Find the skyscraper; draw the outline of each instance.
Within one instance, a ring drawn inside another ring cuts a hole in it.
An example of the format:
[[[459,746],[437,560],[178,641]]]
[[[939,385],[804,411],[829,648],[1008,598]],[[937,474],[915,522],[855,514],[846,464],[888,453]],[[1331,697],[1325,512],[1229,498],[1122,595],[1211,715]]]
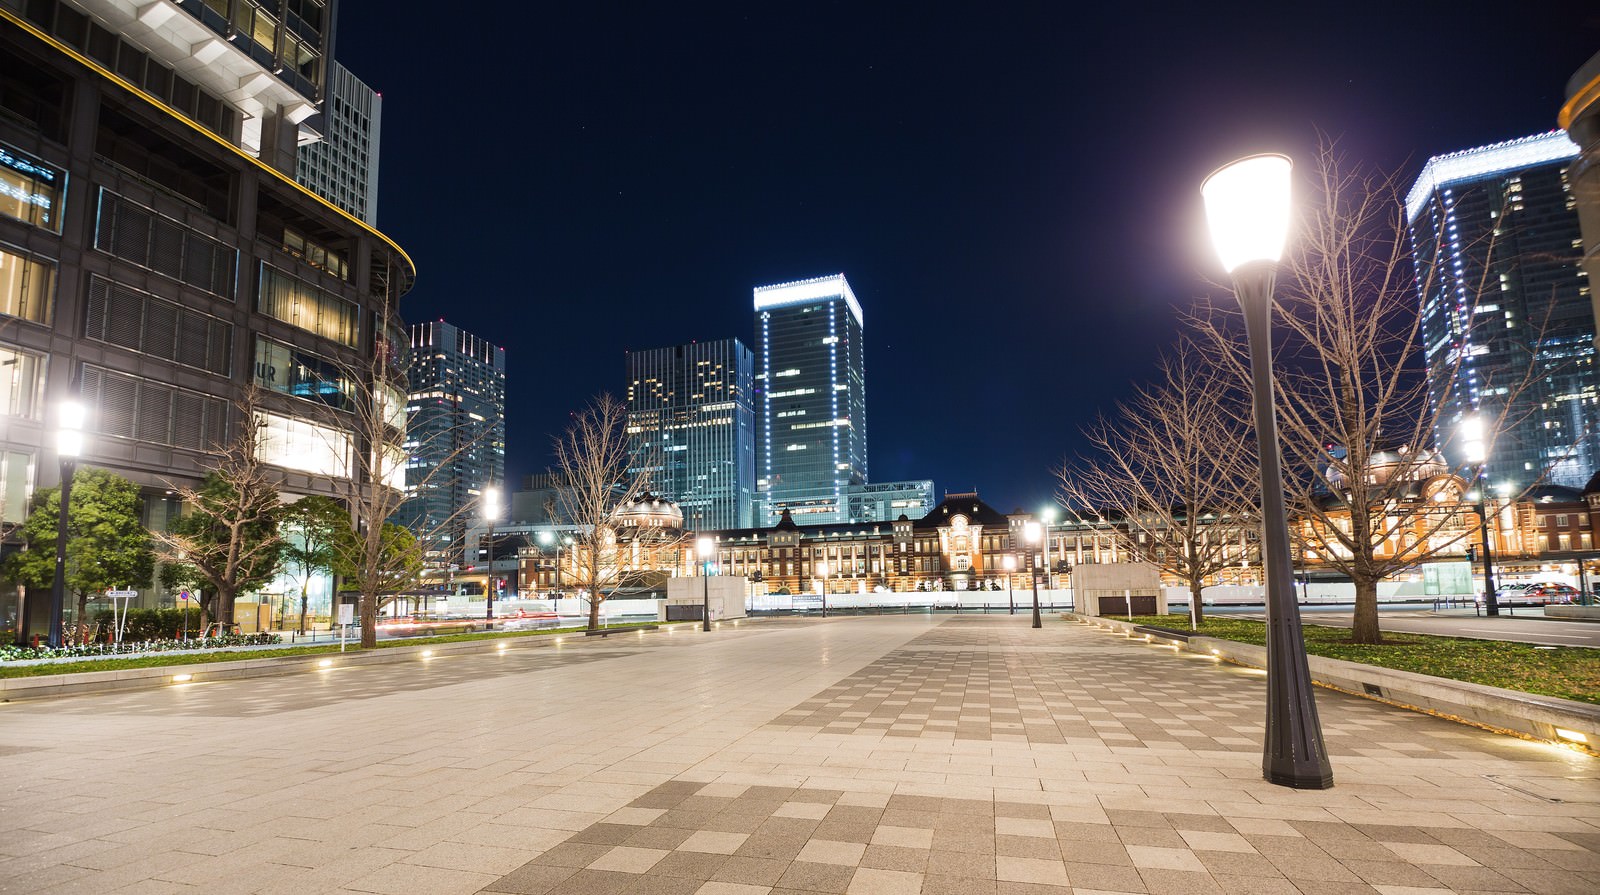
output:
[[[1600,278],[1600,52],[1596,52],[1569,80],[1566,89],[1567,100],[1558,114],[1558,122],[1581,152],[1569,171],[1576,207],[1585,244],[1583,264],[1591,286],[1591,302],[1600,301],[1600,295],[1594,295],[1594,285]],[[1600,303],[1594,307],[1594,316],[1600,322]]]
[[[1476,414],[1491,424],[1504,413],[1506,423],[1494,436],[1485,470],[1490,487],[1517,492],[1537,481],[1580,488],[1600,466],[1600,376],[1595,367],[1595,320],[1590,301],[1590,285],[1581,267],[1582,241],[1568,174],[1578,149],[1564,133],[1558,131],[1431,158],[1406,199],[1419,293],[1421,329],[1432,406],[1437,410],[1436,442],[1450,451],[1462,442],[1455,434],[1462,419]],[[1464,465],[1458,450],[1448,459]]]
[[[505,506],[505,350],[441,320],[411,325],[411,352],[408,374],[410,388],[406,440],[408,454],[407,487],[414,492],[401,511],[399,520],[418,534],[432,563],[459,563],[466,529],[477,520],[470,517],[480,496],[489,485],[500,487]]]
[[[627,402],[629,443],[636,465],[651,467],[653,491],[677,502],[689,527],[696,529],[751,528],[755,472],[755,427],[753,401],[754,354],[736,338],[626,353],[628,384]]]
[[[313,119],[322,129],[322,139],[299,148],[296,176],[298,181],[344,210],[375,226],[377,217],[382,97],[336,61],[331,61],[321,119]]]
[[[754,304],[761,355],[756,387],[760,430],[757,484],[762,512],[757,525],[772,526],[787,509],[798,524],[832,523],[849,520],[848,489],[867,482],[866,410],[861,307],[843,273],[830,276],[754,288]]]

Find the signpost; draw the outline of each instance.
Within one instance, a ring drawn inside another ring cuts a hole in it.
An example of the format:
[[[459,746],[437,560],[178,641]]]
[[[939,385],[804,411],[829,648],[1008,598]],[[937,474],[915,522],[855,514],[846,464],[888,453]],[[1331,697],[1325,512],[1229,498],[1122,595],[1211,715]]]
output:
[[[122,641],[125,629],[129,604],[133,598],[137,597],[137,591],[112,589],[105,592],[106,596],[112,601],[114,642],[119,645]]]
[[[182,604],[183,614],[183,628],[182,639],[186,642],[188,638],[187,617],[191,595],[186,587],[180,591],[179,598]]]
[[[347,627],[353,622],[354,614],[354,605],[342,602],[337,605],[337,618],[340,629],[340,645],[341,653],[345,651],[345,647]]]

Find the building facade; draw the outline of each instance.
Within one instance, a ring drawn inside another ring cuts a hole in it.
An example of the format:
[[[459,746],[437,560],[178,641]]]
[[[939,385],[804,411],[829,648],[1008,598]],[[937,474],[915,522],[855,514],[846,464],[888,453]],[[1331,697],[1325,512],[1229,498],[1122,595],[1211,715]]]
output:
[[[626,353],[629,448],[635,468],[649,470],[651,489],[676,503],[690,529],[742,528],[751,526],[755,489],[755,417],[753,404],[755,355],[735,338]]]
[[[1436,441],[1459,468],[1467,462],[1454,435],[1463,420],[1476,415],[1493,433],[1484,474],[1492,488],[1520,490],[1540,481],[1579,487],[1600,464],[1600,374],[1595,365],[1596,326],[1570,175],[1578,149],[1563,132],[1555,132],[1431,158],[1407,198],[1407,214],[1416,266],[1423,343],[1432,405],[1437,415]]]
[[[1594,294],[1593,285],[1600,282],[1600,53],[1596,53],[1567,82],[1566,101],[1558,116],[1558,122],[1579,150],[1579,156],[1570,166],[1568,174],[1571,183],[1584,244],[1582,264],[1591,285],[1591,300],[1594,304],[1594,318],[1600,322],[1600,295]]]
[[[505,438],[506,362],[504,350],[441,319],[410,326],[406,444],[407,454],[406,485],[411,494],[398,519],[419,537],[431,564],[461,565],[467,529],[487,487],[499,487],[503,513],[505,502]]]
[[[108,469],[144,487],[146,524],[163,527],[176,511],[170,488],[196,484],[245,425],[259,427],[258,455],[275,471],[286,499],[309,494],[340,495],[362,469],[358,458],[399,444],[398,428],[380,445],[365,443],[354,404],[386,400],[404,340],[391,313],[415,276],[411,261],[393,240],[301,186],[293,178],[296,147],[321,95],[334,6],[313,3],[185,2],[145,5],[109,0],[0,0],[0,349],[9,369],[0,425],[0,471],[8,541],[27,510],[34,489],[59,480],[53,433],[60,405],[75,397],[88,411],[82,464]],[[48,599],[22,601],[10,586],[0,595],[0,626],[21,637],[44,630]],[[147,582],[136,605],[173,605],[171,596]],[[252,384],[262,393],[252,419],[242,418],[242,398]]]
[[[842,522],[849,518],[848,489],[868,482],[866,404],[861,307],[843,274],[754,288],[754,305],[761,355],[756,384],[759,435],[757,484],[761,508],[758,523],[771,526],[786,512],[800,524]]]
[[[848,520],[862,522],[894,520],[903,515],[913,520],[923,518],[936,503],[934,484],[931,480],[908,480],[906,481],[867,483],[851,486],[847,493]]]
[[[329,64],[329,74],[322,114],[310,122],[321,131],[321,139],[300,147],[297,158],[296,178],[300,182],[338,207],[376,227],[379,174],[379,157],[382,111],[382,97],[333,59]]]

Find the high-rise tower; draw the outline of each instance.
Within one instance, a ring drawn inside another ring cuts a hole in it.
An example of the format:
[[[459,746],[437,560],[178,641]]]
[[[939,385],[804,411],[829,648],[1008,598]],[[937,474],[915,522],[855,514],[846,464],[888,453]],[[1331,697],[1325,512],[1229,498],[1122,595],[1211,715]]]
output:
[[[377,208],[382,107],[382,97],[336,61],[330,63],[323,114],[316,121],[322,131],[322,139],[299,148],[296,176],[298,181],[344,210],[375,226],[377,222]]]
[[[695,529],[751,528],[755,470],[755,427],[753,401],[754,354],[736,338],[627,353],[629,443],[636,464],[652,467],[651,490],[676,501],[688,526]]]
[[[1558,131],[1431,158],[1407,197],[1407,211],[1419,289],[1421,328],[1431,402],[1437,413],[1436,442],[1448,449],[1461,443],[1455,429],[1467,415],[1506,420],[1490,444],[1485,472],[1490,487],[1516,492],[1538,481],[1580,488],[1600,466],[1600,374],[1595,367],[1595,319],[1591,309],[1590,284],[1581,267],[1582,241],[1568,174],[1578,149],[1564,133]],[[1452,462],[1465,463],[1466,457],[1451,455]]]
[[[470,517],[484,489],[492,485],[501,488],[503,506],[508,492],[505,481],[505,350],[440,319],[411,326],[410,385],[406,439],[408,453],[407,486],[415,492],[400,513],[400,520],[421,537],[431,563],[459,563],[466,529],[481,520]]]
[[[843,273],[836,275],[754,288],[754,302],[761,353],[756,389],[760,432],[757,483],[761,512],[757,525],[772,526],[786,509],[800,525],[848,521],[848,490],[867,481],[866,407],[861,308]]]

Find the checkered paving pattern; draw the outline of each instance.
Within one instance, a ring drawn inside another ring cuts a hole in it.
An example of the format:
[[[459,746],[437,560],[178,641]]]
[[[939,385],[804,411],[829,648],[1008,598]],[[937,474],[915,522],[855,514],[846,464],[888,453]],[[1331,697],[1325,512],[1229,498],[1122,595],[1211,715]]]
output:
[[[500,654],[446,654],[429,661],[0,706],[0,890],[43,895],[407,895],[680,893],[700,895],[1042,895],[1276,893],[1291,895],[1440,895],[1494,892],[1589,895],[1600,891],[1600,760],[1327,691],[1317,691],[1338,785],[1327,791],[1289,791],[1261,781],[1259,744],[1264,681],[1258,673],[1053,619],[1036,632],[1025,615],[813,619],[696,629]]]
[[[924,634],[778,717],[773,725],[798,731],[1049,744],[1096,742],[1128,747],[1259,752],[1264,714],[1261,686],[1242,684],[1237,674],[1200,673],[1172,677],[1173,656],[1167,650],[1146,646],[1109,653],[1067,645],[1076,632],[1059,622],[1037,632],[1008,618],[980,616],[956,620]],[[1458,748],[1464,732],[1456,726],[1429,724],[1423,716],[1398,712],[1362,699],[1319,690],[1319,702],[1339,702],[1340,712],[1324,726],[1329,753],[1382,754],[1391,750],[1419,756],[1447,754]],[[1523,754],[1508,743],[1500,754]]]
[[[1520,837],[1452,826],[1409,826],[1252,818],[1227,819],[1216,814],[1135,810],[1089,810],[1024,802],[845,792],[841,790],[678,781],[663,784],[482,890],[511,895],[750,895],[816,893],[960,895],[971,893],[1254,893],[1383,893],[1387,895],[1494,892],[1592,893],[1600,882],[1600,834],[1572,832]]]

